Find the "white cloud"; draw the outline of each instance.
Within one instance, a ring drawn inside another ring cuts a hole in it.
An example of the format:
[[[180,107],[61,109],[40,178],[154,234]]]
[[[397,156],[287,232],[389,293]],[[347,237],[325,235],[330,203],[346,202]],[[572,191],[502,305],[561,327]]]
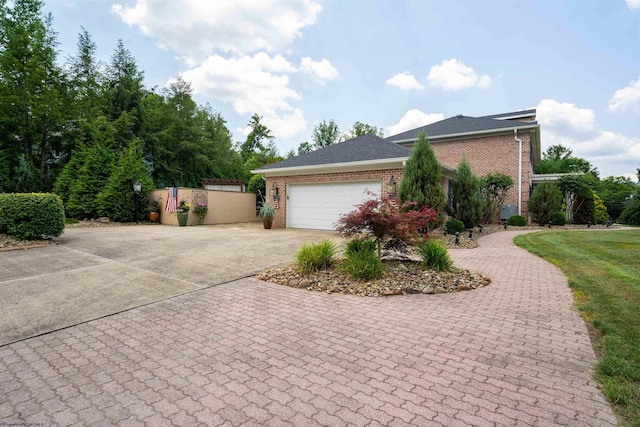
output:
[[[609,102],[609,111],[622,111],[631,108],[640,111],[640,76],[637,81],[631,83],[625,88],[617,90]],[[639,5],[640,5],[640,0],[637,0]]]
[[[595,113],[590,109],[580,108],[570,103],[561,103],[551,99],[544,99],[537,105],[537,119],[541,125],[541,131],[542,151],[544,152],[549,146],[561,144],[570,148],[575,156],[586,159],[599,169],[601,176],[615,176],[633,174],[640,163],[640,138],[626,136],[620,133],[602,129],[597,126]]]
[[[271,129],[274,136],[281,138],[288,138],[304,131],[307,125],[302,110],[293,107],[289,102],[300,100],[302,95],[289,87],[289,74],[296,71],[295,67],[280,55],[270,56],[265,53],[258,53],[253,56],[245,56],[227,58],[217,55],[211,56],[198,66],[182,73],[183,78],[192,83],[194,91],[232,104],[235,111],[240,114],[249,115],[256,113],[263,116],[265,124]]]
[[[402,132],[430,124],[444,119],[444,115],[440,113],[425,113],[417,109],[412,109],[407,111],[397,124],[388,126],[386,129],[386,135],[392,136]]]
[[[474,69],[466,65],[458,59],[452,58],[453,59],[443,60],[440,64],[432,66],[427,77],[431,86],[440,87],[448,91],[453,91],[472,87],[476,86],[484,89],[489,88],[492,82],[491,78],[487,75],[478,76]]]
[[[640,0],[626,0],[627,5],[629,9],[629,10],[633,11],[636,10],[640,10]]]
[[[386,83],[388,85],[395,86],[403,90],[419,90],[424,89],[424,86],[418,82],[414,76],[408,72],[405,72],[396,74],[387,80]]]
[[[300,68],[303,72],[312,76],[317,81],[322,84],[323,84],[327,81],[335,79],[338,75],[338,71],[328,60],[324,58],[320,61],[314,61],[309,57],[303,57],[301,61]]]
[[[180,0],[136,0],[134,6],[115,4],[111,8],[123,21],[132,26],[136,26],[145,34],[156,39],[162,48],[176,52],[191,60],[202,60],[216,51],[229,52],[242,54],[260,51],[283,52],[299,34],[303,27],[314,24],[317,15],[321,9],[320,5],[311,0],[295,0],[284,2],[273,0],[244,0],[222,1]]]

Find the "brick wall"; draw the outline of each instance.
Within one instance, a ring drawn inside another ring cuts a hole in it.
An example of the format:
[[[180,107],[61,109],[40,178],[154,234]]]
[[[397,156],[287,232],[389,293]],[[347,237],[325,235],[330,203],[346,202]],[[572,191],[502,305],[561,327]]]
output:
[[[518,198],[518,158],[519,144],[515,141],[513,134],[449,141],[436,141],[431,144],[440,163],[456,168],[464,155],[474,174],[479,177],[491,172],[499,172],[511,176],[515,184],[508,194],[505,203],[517,206]],[[521,211],[525,218],[528,214],[527,204],[533,171],[530,159],[530,133],[519,133],[518,137],[522,140],[523,151],[522,156],[522,201]]]
[[[269,177],[266,181],[267,197],[274,207],[275,213],[272,228],[286,228],[286,190],[287,184],[303,184],[351,181],[360,181],[381,180],[382,196],[387,196],[386,184],[390,181],[392,175],[398,186],[401,181],[403,176],[403,169],[386,169],[382,170],[376,170],[356,172],[349,172],[322,174],[302,175],[273,177]],[[269,192],[274,183],[279,190],[279,200],[274,202]]]

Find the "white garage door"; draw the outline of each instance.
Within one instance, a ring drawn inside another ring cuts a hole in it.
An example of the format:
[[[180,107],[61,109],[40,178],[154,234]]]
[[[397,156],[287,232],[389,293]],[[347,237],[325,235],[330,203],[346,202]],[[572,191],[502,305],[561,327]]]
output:
[[[367,182],[346,182],[319,184],[292,184],[287,187],[287,227],[294,228],[332,230],[341,215],[353,210],[354,206],[372,197],[364,192],[369,190],[379,195],[381,191],[381,181],[369,181]]]

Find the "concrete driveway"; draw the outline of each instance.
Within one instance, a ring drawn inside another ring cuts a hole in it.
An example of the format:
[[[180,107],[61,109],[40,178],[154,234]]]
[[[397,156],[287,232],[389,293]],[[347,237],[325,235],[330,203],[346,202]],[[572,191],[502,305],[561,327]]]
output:
[[[228,226],[176,227],[157,225],[67,229],[59,239],[60,245],[37,249],[0,253],[0,345],[59,329],[171,297],[253,275],[265,269],[291,262],[295,253],[304,241],[319,241],[325,238],[338,239],[333,232],[301,230],[264,230],[261,225],[241,224]]]

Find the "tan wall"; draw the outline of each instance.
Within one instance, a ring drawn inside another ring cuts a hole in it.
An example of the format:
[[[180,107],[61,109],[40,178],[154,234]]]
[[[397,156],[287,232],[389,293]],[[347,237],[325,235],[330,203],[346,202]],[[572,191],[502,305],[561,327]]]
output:
[[[434,141],[432,145],[438,161],[443,164],[456,168],[464,155],[474,174],[479,177],[483,176],[491,172],[499,172],[511,176],[514,181],[514,185],[506,197],[505,204],[512,204],[517,206],[518,198],[518,158],[519,144],[515,141],[513,133],[505,135],[449,141]],[[529,198],[529,190],[533,173],[533,169],[530,159],[530,133],[519,133],[518,137],[522,140],[523,151],[522,156],[522,202],[521,209],[522,215],[526,217],[528,213],[527,202]]]
[[[207,190],[192,188],[181,188],[178,189],[178,204],[182,200],[192,205],[193,210],[192,195],[192,191],[206,191],[208,200],[208,211],[203,220],[204,225],[257,221],[260,219],[256,215],[256,195],[253,193],[246,193],[223,191]],[[167,199],[168,189],[152,190],[148,196],[159,200],[161,208],[160,215],[160,223],[168,225],[178,225],[176,214],[164,211],[164,207]],[[199,215],[190,210],[187,225],[195,225],[199,224]]]

